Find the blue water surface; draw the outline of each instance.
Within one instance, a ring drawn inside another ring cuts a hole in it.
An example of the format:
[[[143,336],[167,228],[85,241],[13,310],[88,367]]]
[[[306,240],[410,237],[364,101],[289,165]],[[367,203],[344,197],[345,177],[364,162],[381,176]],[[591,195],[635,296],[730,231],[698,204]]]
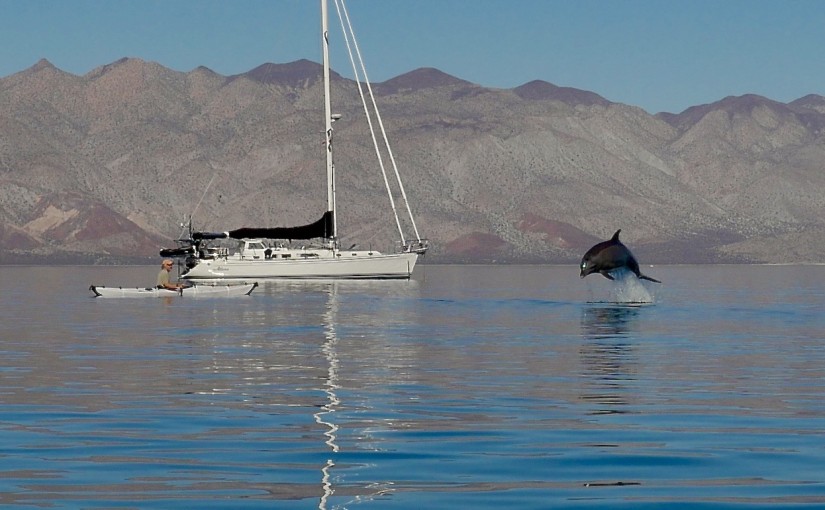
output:
[[[154,279],[155,267],[0,267],[0,503],[6,508],[324,508],[525,508],[825,508],[825,266],[663,266],[643,269],[664,284],[611,282],[596,275],[581,280],[573,266],[419,266],[414,280],[398,282],[286,282],[262,284],[250,297],[225,299],[158,298],[109,300],[89,298],[88,285],[142,285]]]

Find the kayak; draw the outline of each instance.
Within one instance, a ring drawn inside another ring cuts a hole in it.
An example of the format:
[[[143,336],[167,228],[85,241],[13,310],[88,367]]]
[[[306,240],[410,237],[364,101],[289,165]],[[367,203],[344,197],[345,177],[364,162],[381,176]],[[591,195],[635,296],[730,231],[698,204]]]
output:
[[[255,282],[247,284],[200,284],[176,290],[157,288],[123,287],[111,287],[91,285],[89,289],[94,297],[115,298],[169,297],[175,297],[179,296],[186,297],[232,297],[249,295],[259,284]]]

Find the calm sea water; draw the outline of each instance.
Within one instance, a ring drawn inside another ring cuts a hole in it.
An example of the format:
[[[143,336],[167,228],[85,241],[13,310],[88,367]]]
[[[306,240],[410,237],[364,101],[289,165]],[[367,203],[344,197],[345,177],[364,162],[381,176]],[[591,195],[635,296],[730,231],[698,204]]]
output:
[[[410,282],[305,282],[264,284],[247,298],[106,300],[89,298],[89,284],[147,285],[154,282],[156,267],[0,267],[0,504],[7,508],[211,508],[322,509],[345,508],[407,509],[434,508],[824,508],[825,497],[825,266],[701,266],[644,268],[665,283],[643,285],[653,303],[637,306],[609,303],[626,290],[596,275],[580,281],[576,266],[422,266]]]

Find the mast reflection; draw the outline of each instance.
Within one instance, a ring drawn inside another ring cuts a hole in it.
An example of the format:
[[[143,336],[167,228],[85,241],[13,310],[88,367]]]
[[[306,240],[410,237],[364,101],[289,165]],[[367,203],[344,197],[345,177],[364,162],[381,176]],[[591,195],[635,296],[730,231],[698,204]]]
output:
[[[333,416],[340,404],[336,391],[340,388],[338,384],[339,359],[337,349],[338,338],[336,332],[336,323],[338,307],[337,282],[330,282],[329,286],[325,289],[328,294],[328,304],[324,314],[324,332],[325,340],[321,349],[328,364],[324,390],[328,401],[314,414],[315,421],[328,429],[324,432],[325,444],[329,446],[331,453],[339,453],[339,447],[336,442],[338,427],[332,420]],[[322,474],[322,493],[319,503],[319,510],[326,510],[328,501],[334,492],[330,474],[332,469],[335,465],[333,458],[328,458],[321,470]]]

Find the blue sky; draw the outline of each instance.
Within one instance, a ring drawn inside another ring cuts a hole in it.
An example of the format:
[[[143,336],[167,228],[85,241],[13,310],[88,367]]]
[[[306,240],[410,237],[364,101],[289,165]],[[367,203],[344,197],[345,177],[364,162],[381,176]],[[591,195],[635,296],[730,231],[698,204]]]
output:
[[[434,67],[455,76],[488,87],[511,88],[535,79],[596,92],[609,100],[642,107],[649,112],[679,112],[691,106],[713,102],[730,95],[753,93],[786,103],[810,93],[825,94],[825,0],[348,0],[348,7],[371,80],[376,83],[420,67]],[[0,0],[0,77],[16,73],[45,58],[64,71],[80,75],[123,57],[136,57],[186,72],[202,64],[223,75],[243,73],[265,62],[285,63],[303,58],[320,61],[318,0]],[[333,54],[333,69],[349,77],[349,63]],[[334,5],[330,5],[333,27],[337,27]]]

